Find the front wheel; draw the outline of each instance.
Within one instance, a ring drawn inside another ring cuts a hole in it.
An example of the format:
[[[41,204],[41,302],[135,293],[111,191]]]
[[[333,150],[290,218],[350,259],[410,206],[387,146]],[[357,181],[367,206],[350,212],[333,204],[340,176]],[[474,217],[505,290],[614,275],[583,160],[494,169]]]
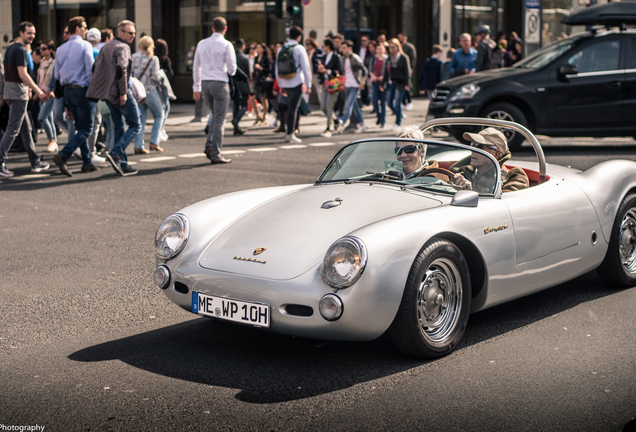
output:
[[[468,265],[461,251],[452,243],[444,239],[432,238],[421,250],[411,268],[399,309],[389,331],[392,342],[404,354],[421,358],[436,358],[450,353],[460,341],[467,324],[471,301],[471,285]]]
[[[488,106],[481,112],[481,117],[515,122],[527,128],[527,121],[525,116],[521,110],[512,104],[503,102],[499,102]],[[520,149],[522,144],[525,140],[524,136],[510,129],[502,129],[502,131],[507,138],[510,151],[516,151]]]
[[[636,285],[636,194],[631,193],[624,198],[617,213],[612,230],[607,252],[603,261],[597,270],[600,276],[607,284],[621,288],[630,287]]]

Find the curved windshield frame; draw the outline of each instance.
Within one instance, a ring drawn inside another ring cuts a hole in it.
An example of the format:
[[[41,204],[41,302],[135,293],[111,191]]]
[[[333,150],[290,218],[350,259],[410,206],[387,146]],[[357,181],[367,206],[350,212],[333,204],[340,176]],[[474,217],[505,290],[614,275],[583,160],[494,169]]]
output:
[[[541,49],[536,51],[526,58],[513,65],[512,68],[535,69],[543,68],[575,47],[582,38],[590,36],[586,34],[582,34],[576,36],[567,38],[549,45]]]
[[[452,183],[459,181],[450,179],[450,174],[460,174],[472,184],[468,190],[474,190],[483,196],[495,196],[500,190],[501,175],[498,163],[491,154],[475,147],[446,142],[400,138],[378,138],[355,141],[342,148],[323,171],[315,183],[320,184],[340,182],[349,183],[365,182],[394,184],[398,186],[443,193],[452,195],[467,188]],[[443,168],[448,171],[430,170],[435,167]],[[410,154],[414,145],[419,148]],[[469,169],[475,164],[474,170]],[[419,168],[412,170],[414,166]]]

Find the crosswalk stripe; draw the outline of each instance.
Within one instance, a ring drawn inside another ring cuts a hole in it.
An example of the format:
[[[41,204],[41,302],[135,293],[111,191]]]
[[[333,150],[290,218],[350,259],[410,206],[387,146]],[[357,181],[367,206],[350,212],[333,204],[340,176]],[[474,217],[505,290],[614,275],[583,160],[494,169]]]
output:
[[[146,158],[138,160],[141,162],[158,162],[162,161],[173,160],[177,158],[173,156],[159,156],[161,157]]]
[[[192,153],[190,154],[184,154],[178,155],[178,157],[185,158],[189,158],[204,157],[206,156],[205,153]]]
[[[225,151],[221,151],[221,154],[240,154],[245,153],[245,150],[227,150]]]
[[[280,149],[296,149],[307,148],[307,145],[297,144],[299,145],[290,145],[280,146]]]
[[[332,142],[323,142],[321,143],[312,143],[308,145],[315,147],[333,146],[336,144]]]
[[[264,148],[259,148],[249,149],[246,151],[255,152],[263,152],[274,151],[278,150],[278,148],[270,147],[262,147]]]
[[[10,177],[9,178],[13,180],[28,180],[32,179],[50,177],[51,174],[26,174],[26,175]]]

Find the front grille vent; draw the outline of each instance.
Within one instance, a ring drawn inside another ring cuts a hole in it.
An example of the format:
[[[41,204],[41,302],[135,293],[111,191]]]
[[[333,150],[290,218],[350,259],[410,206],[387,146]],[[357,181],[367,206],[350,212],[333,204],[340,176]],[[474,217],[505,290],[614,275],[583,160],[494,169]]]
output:
[[[189,290],[188,286],[180,282],[175,282],[174,286],[174,290],[177,292],[184,294],[188,294]]]
[[[304,317],[308,317],[313,315],[313,310],[311,307],[302,305],[289,304],[285,306],[285,310],[287,314],[291,315]]]

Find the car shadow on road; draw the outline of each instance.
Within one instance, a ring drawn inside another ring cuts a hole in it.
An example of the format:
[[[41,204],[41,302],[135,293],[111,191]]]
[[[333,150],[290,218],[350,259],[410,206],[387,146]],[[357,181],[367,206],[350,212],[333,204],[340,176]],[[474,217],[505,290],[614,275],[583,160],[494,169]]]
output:
[[[120,360],[134,367],[164,376],[212,386],[240,389],[235,397],[244,402],[264,404],[295,400],[333,392],[419,367],[426,367],[434,362],[452,362],[453,356],[461,356],[464,349],[552,316],[586,302],[616,293],[603,284],[596,274],[592,272],[557,287],[472,315],[462,341],[454,353],[445,358],[429,361],[405,357],[394,348],[386,335],[369,342],[328,342],[290,337],[204,318],[198,318],[182,323],[89,347],[70,354],[68,358],[75,361],[92,362]]]

